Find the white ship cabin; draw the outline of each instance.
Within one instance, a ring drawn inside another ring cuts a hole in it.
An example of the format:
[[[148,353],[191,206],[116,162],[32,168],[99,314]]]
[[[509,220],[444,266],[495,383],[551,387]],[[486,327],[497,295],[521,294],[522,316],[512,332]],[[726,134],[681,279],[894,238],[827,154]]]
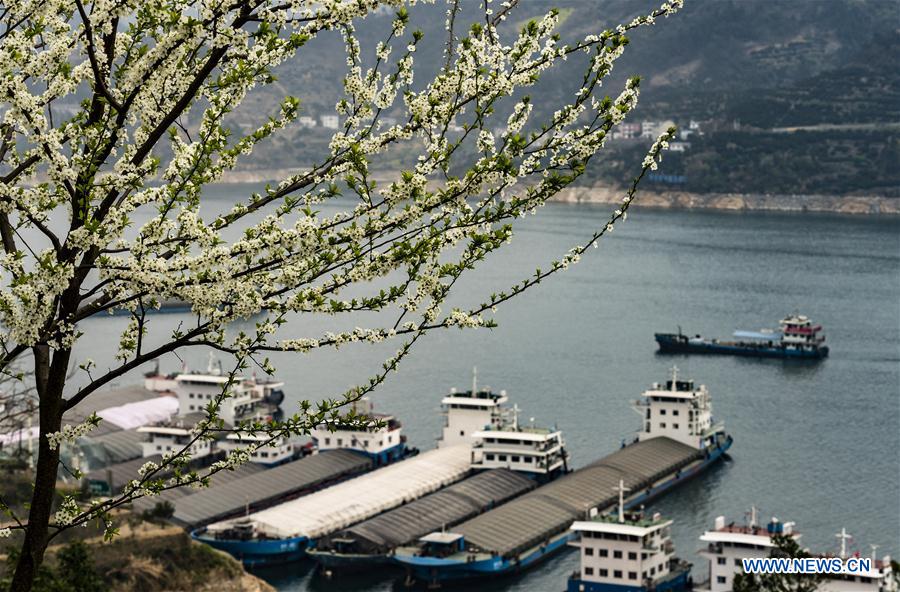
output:
[[[190,373],[177,375],[175,391],[179,400],[179,415],[185,415],[198,412],[205,412],[207,405],[215,400],[223,391],[229,380],[227,375]],[[231,387],[231,396],[221,401],[218,416],[231,425],[252,414],[259,404],[265,400],[264,394],[265,390],[253,381],[249,381],[237,377]],[[275,386],[268,389],[275,388],[283,383],[269,383]]]
[[[476,431],[471,436],[476,440],[472,450],[472,468],[478,470],[506,468],[527,474],[541,481],[549,480],[558,474],[567,472],[567,453],[561,431],[531,426],[519,426],[516,416],[518,410],[516,406],[513,421],[504,426]]]
[[[576,540],[569,544],[580,549],[580,571],[573,574],[569,581],[567,592],[594,592],[616,590],[626,590],[685,589],[690,568],[688,564],[675,558],[670,529],[673,520],[665,520],[658,512],[647,518],[642,512],[624,512],[623,493],[627,490],[621,481],[618,488],[620,503],[618,513],[599,517],[589,521],[576,521],[571,528],[576,534]]]
[[[660,436],[664,436],[696,448],[702,448],[715,443],[716,435],[724,429],[723,425],[713,425],[710,396],[705,385],[696,386],[692,380],[679,380],[677,367],[672,369],[672,378],[663,384],[653,383],[652,388],[642,393],[642,399],[635,402],[635,410],[643,416],[643,424],[638,436],[641,441]]]
[[[775,547],[772,537],[779,533],[799,540],[801,535],[795,531],[793,522],[781,523],[774,516],[765,527],[758,526],[756,509],[752,508],[748,524],[741,525],[733,523],[726,524],[724,516],[716,517],[714,529],[704,533],[699,539],[708,545],[698,553],[709,561],[709,581],[698,589],[702,592],[731,592],[736,574],[743,573],[741,559],[769,557]],[[872,553],[872,570],[863,574],[827,575],[818,586],[817,590],[828,592],[893,592],[897,590],[891,573],[890,556],[878,561]],[[836,536],[841,539],[841,558],[846,559],[849,555],[845,545],[849,536],[844,530]]]
[[[376,464],[387,464],[405,455],[405,437],[401,435],[402,424],[393,416],[374,412],[374,405],[370,399],[365,397],[350,406],[353,412],[370,420],[370,425],[349,427],[331,424],[322,424],[312,430],[311,435],[314,445],[319,452],[340,449],[352,449],[372,457]]]
[[[200,421],[205,418],[205,414],[195,413],[191,415],[152,425],[139,427],[136,431],[147,434],[147,438],[142,444],[142,457],[147,457],[180,451],[194,439],[193,427]],[[213,452],[211,440],[199,439],[190,445],[188,451],[193,459],[204,457]]]
[[[820,334],[822,327],[821,325],[813,325],[810,319],[803,315],[791,315],[781,320],[779,324],[783,335],[781,340],[784,344],[801,346],[805,345],[812,346],[817,346],[825,341],[825,336]]]
[[[441,401],[444,424],[441,437],[438,443],[439,447],[465,443],[471,443],[473,434],[481,430],[499,427],[507,422],[507,411],[503,406],[508,400],[506,391],[494,392],[488,387],[479,390],[477,386],[477,370],[473,370],[473,378],[471,390],[459,392],[454,388]]]
[[[293,458],[295,447],[288,437],[284,437],[258,447],[250,453],[250,462],[266,465],[276,465],[288,461]],[[226,438],[217,442],[216,448],[228,452],[240,448],[246,448],[270,440],[269,436],[259,433],[253,435],[243,432],[229,433]]]

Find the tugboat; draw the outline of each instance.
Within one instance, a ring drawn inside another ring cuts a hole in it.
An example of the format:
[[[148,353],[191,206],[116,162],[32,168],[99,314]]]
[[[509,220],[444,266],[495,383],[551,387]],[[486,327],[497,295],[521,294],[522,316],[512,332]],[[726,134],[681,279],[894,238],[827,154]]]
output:
[[[736,355],[740,356],[819,360],[828,356],[829,348],[824,345],[825,337],[821,325],[813,325],[808,317],[801,315],[792,315],[780,320],[780,330],[765,329],[758,331],[735,331],[732,341],[702,338],[699,334],[692,337],[682,334],[679,328],[678,334],[664,333],[656,333],[655,338],[659,346],[660,353],[684,353]]]

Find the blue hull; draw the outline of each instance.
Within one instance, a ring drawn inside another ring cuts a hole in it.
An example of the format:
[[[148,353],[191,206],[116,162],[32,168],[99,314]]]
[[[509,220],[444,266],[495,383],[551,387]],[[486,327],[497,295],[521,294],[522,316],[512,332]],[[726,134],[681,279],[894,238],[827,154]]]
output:
[[[655,338],[658,344],[660,353],[670,353],[732,355],[749,357],[791,359],[816,360],[822,359],[828,356],[829,348],[825,346],[801,349],[776,345],[760,344],[749,342],[726,343],[708,340],[696,341],[688,340],[685,336],[676,334],[655,334]]]
[[[285,563],[300,560],[305,554],[309,541],[307,537],[299,537],[286,539],[252,540],[245,541],[226,539],[219,539],[194,531],[190,535],[194,539],[226,552],[238,559],[246,566],[250,567]]]
[[[575,537],[575,533],[567,531],[551,538],[549,543],[518,556],[509,558],[493,557],[476,561],[470,561],[422,556],[395,556],[394,560],[406,568],[411,576],[418,580],[434,584],[444,581],[475,579],[512,574],[530,568],[564,548],[566,544]],[[703,461],[690,469],[678,472],[673,477],[643,491],[626,502],[626,509],[639,506],[699,474],[723,457],[734,441],[729,435],[720,445],[710,450]]]
[[[635,586],[593,582],[575,578],[569,578],[566,592],[650,592],[651,588],[643,586]],[[690,586],[689,574],[689,570],[685,570],[675,577],[661,582],[656,583],[652,589],[653,592],[671,592],[688,590]]]

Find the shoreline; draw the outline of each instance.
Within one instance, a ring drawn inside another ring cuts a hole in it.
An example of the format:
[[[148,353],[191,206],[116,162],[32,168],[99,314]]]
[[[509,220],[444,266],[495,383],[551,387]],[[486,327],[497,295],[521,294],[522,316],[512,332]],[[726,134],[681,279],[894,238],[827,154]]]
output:
[[[756,194],[729,193],[725,194],[699,194],[680,191],[664,192],[650,191],[638,189],[633,206],[661,209],[736,211],[761,211],[802,213],[806,212],[863,215],[900,215],[900,198],[890,198],[879,196],[847,196]],[[625,190],[607,186],[571,187],[561,190],[551,201],[561,203],[614,205],[620,202]]]
[[[680,191],[661,192],[639,189],[633,205],[642,207],[661,209],[744,211],[764,211],[802,213],[806,212],[882,216],[900,216],[900,197],[894,198],[879,196],[790,195],[776,194],[715,193],[703,194]],[[606,185],[568,187],[548,201],[559,203],[611,205],[619,203],[624,193],[624,189]],[[295,174],[297,170],[273,169],[261,169],[253,171],[232,171],[225,174],[216,184],[227,185],[265,182]],[[388,180],[387,172],[374,172],[373,177],[380,182]]]

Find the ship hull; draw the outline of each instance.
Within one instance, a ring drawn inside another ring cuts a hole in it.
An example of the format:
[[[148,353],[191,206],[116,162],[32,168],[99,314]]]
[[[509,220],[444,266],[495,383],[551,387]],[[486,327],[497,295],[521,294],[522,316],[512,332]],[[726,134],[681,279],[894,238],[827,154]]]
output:
[[[567,543],[574,539],[575,533],[567,531],[550,538],[546,544],[531,549],[513,557],[505,558],[496,556],[468,561],[422,556],[395,556],[394,560],[401,564],[407,570],[408,580],[419,580],[435,587],[442,582],[479,579],[509,575],[523,571],[540,563],[565,548]],[[723,457],[734,441],[729,436],[717,446],[709,450],[701,462],[688,469],[682,470],[631,498],[625,503],[627,509],[640,506],[703,472]]]
[[[247,567],[254,567],[279,564],[296,561],[304,557],[309,541],[307,537],[298,537],[285,539],[249,540],[217,539],[202,532],[196,531],[191,533],[191,537],[217,549],[228,553],[238,559]]]
[[[310,549],[307,553],[308,557],[324,568],[347,572],[361,571],[379,566],[391,565],[390,559],[387,555],[379,554],[344,554],[325,551],[318,551],[314,549]]]
[[[659,353],[729,355],[763,358],[818,360],[828,356],[829,349],[826,345],[812,349],[803,349],[747,342],[721,342],[709,340],[689,340],[685,336],[676,334],[655,334],[655,338],[659,346]]]
[[[652,588],[644,586],[623,585],[617,584],[595,582],[574,578],[569,578],[566,592],[651,592],[673,592],[686,590],[690,590],[690,569],[684,569],[674,577],[655,583]]]

